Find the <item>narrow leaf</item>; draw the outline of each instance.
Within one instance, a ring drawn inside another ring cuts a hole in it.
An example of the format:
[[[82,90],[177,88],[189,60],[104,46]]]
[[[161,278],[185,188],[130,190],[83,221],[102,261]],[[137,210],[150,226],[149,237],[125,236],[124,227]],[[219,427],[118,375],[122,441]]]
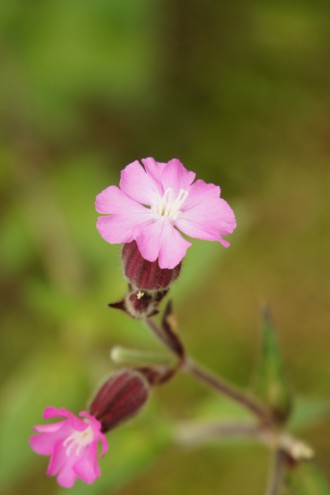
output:
[[[293,495],[330,495],[330,490],[329,483],[324,474],[317,464],[314,462],[303,462],[289,472],[287,483],[288,482],[289,493]]]
[[[283,422],[288,418],[292,405],[291,392],[284,369],[276,334],[275,328],[272,321],[268,309],[265,309],[263,317],[262,344],[261,357],[257,371],[256,384],[256,390],[260,397],[271,409],[275,417],[279,422]]]
[[[323,421],[329,420],[330,416],[330,402],[328,399],[314,398],[302,397],[298,397],[295,403],[295,407],[291,418],[289,424],[290,429],[297,430],[304,429],[315,425]]]

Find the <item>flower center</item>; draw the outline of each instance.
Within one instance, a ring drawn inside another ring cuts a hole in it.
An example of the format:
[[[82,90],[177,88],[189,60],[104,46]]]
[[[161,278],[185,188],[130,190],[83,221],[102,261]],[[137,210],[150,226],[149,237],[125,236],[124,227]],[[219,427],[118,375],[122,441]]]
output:
[[[94,438],[94,434],[93,430],[90,425],[86,430],[80,431],[74,430],[71,435],[67,437],[63,443],[65,450],[66,456],[69,457],[73,449],[76,456],[78,457],[84,447],[88,445],[92,442]]]
[[[155,218],[159,219],[163,219],[168,218],[172,221],[176,220],[180,212],[180,209],[183,205],[188,196],[188,191],[181,189],[175,198],[172,188],[167,188],[163,196],[156,194],[155,201],[151,208]]]

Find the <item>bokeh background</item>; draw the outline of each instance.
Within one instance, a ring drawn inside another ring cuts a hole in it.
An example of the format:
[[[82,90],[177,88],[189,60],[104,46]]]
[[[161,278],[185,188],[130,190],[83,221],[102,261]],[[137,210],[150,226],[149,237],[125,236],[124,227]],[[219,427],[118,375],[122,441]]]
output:
[[[39,424],[45,405],[64,406],[78,411],[85,407],[95,387],[114,367],[108,356],[113,345],[160,350],[159,344],[137,323],[105,306],[121,296],[125,288],[120,265],[120,247],[107,245],[95,230],[94,198],[104,187],[118,182],[120,169],[137,158],[153,156],[161,162],[176,157],[206,181],[221,184],[223,196],[237,212],[238,227],[228,251],[212,243],[195,242],[185,262],[183,273],[172,292],[183,338],[194,357],[242,387],[250,387],[259,350],[260,310],[267,301],[271,305],[288,374],[297,397],[302,397],[314,420],[299,434],[315,447],[320,464],[330,476],[330,424],[324,412],[329,409],[330,253],[329,217],[330,205],[330,124],[329,4],[323,0],[286,2],[281,0],[228,2],[207,0],[51,0],[35,1],[5,0],[0,3],[1,219],[1,330],[0,367],[1,373],[0,468],[1,494],[17,495],[23,491],[35,495],[64,493],[44,473],[47,460],[32,454],[27,443],[33,424]],[[262,446],[213,444],[187,448],[172,441],[171,426],[211,411],[213,396],[188,377],[182,376],[154,393],[150,404],[137,419],[109,435],[110,453],[101,464],[104,476],[91,487],[78,483],[72,493],[135,495],[230,493],[254,495],[264,492],[269,458]]]

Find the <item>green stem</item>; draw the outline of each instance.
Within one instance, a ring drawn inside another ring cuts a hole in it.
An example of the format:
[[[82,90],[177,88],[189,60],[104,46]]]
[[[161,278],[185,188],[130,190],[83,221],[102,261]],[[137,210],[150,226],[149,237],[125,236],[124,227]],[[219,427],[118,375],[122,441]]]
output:
[[[210,387],[214,390],[228,397],[246,409],[260,420],[262,424],[272,425],[272,419],[268,411],[256,400],[223,379],[215,376],[188,359],[186,359],[182,367],[183,370],[204,384]]]
[[[162,330],[154,321],[149,318],[145,318],[147,319],[143,320],[145,324],[160,341],[172,352],[173,352],[173,348],[167,336]]]
[[[110,356],[113,361],[118,364],[128,364],[159,365],[169,365],[173,364],[173,358],[170,356],[156,353],[152,352],[143,351],[116,346],[110,351]]]
[[[185,357],[181,359],[179,368],[196,379],[200,382],[210,387],[217,392],[228,397],[246,409],[256,417],[257,417],[262,424],[271,426],[273,422],[271,415],[259,402],[223,379],[215,376],[199,366],[188,358]],[[145,324],[168,349],[173,352],[173,348],[165,332],[154,321],[149,318],[145,318]]]
[[[262,431],[259,425],[248,424],[244,423],[233,423],[207,424],[194,424],[196,423],[188,424],[184,424],[177,429],[177,438],[181,443],[190,445],[193,444],[198,444],[205,441],[209,442],[211,439],[242,438],[257,440],[263,441]]]
[[[275,453],[267,487],[266,495],[279,495],[282,487],[283,477],[285,465],[285,453],[279,448]]]

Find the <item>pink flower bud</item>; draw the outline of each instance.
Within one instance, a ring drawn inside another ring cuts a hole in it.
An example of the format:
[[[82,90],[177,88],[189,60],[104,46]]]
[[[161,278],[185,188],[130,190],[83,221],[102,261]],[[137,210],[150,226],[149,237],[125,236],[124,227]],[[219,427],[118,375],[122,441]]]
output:
[[[132,417],[139,411],[146,401],[149,393],[147,381],[140,373],[130,370],[125,370],[117,373],[112,376],[100,387],[93,400],[90,407],[90,413],[99,420],[102,426],[102,432],[106,432],[113,428],[122,422]]]

